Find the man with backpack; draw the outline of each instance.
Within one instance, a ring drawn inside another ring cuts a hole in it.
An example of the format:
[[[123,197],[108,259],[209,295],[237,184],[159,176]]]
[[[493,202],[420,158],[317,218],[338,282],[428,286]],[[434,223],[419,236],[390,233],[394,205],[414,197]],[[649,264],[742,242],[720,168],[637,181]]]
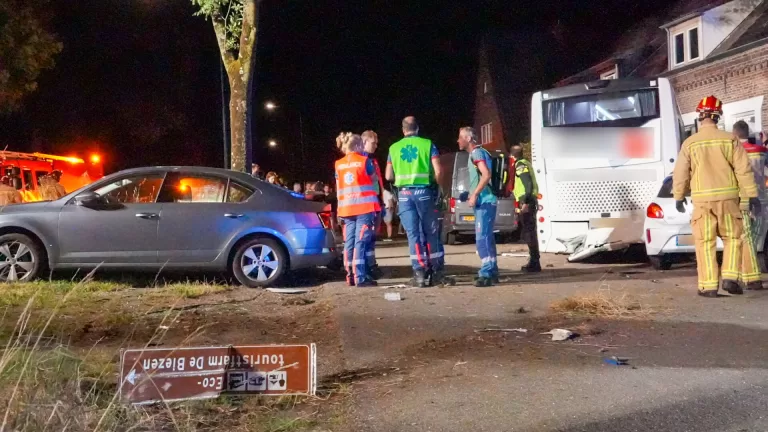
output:
[[[469,192],[465,192],[470,207],[474,208],[476,236],[476,248],[481,261],[481,266],[474,284],[478,287],[488,287],[498,282],[497,252],[496,248],[494,230],[497,206],[497,199],[490,186],[491,179],[492,155],[477,142],[477,134],[473,127],[462,127],[459,132],[458,143],[460,150],[470,152],[468,167],[470,182]]]

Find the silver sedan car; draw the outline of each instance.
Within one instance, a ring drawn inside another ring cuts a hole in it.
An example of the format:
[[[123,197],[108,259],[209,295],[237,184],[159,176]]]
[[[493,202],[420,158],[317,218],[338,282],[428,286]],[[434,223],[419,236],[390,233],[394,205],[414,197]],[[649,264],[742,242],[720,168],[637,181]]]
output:
[[[302,196],[239,172],[213,168],[191,167],[152,167],[122,171],[103,178],[56,201],[10,205],[0,209],[0,281],[29,281],[49,269],[97,268],[149,270],[180,269],[231,272],[240,283],[248,287],[265,287],[274,284],[290,270],[311,267],[337,265],[340,256],[331,227],[330,205],[305,200]]]

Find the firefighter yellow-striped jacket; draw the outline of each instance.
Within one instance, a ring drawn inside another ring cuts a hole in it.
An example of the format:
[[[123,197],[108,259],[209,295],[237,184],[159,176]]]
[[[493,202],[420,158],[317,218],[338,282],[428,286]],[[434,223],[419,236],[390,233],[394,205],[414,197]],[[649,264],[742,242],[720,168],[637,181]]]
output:
[[[740,195],[745,198],[758,197],[758,191],[746,151],[731,133],[719,130],[714,124],[703,124],[698,132],[687,139],[682,145],[673,173],[673,195],[675,200],[682,200],[689,186],[692,200],[702,202],[739,199]]]

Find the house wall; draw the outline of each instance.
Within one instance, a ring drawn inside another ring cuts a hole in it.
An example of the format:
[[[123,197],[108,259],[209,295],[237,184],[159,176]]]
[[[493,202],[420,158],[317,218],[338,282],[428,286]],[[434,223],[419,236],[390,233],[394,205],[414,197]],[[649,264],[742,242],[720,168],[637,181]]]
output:
[[[486,51],[481,48],[477,76],[474,123],[474,127],[480,140],[482,125],[492,123],[492,142],[483,146],[489,150],[506,150],[506,144],[498,107],[495,98],[494,86],[491,77]],[[485,86],[487,82],[488,88],[485,93]]]
[[[713,95],[721,99],[725,105],[723,110],[738,110],[749,109],[748,103],[739,103],[750,99],[762,97],[762,102],[759,107],[754,107],[757,117],[756,122],[760,128],[764,129],[768,128],[768,43],[744,52],[730,56],[720,60],[691,69],[676,73],[672,73],[669,77],[675,89],[679,107],[685,118],[690,117],[690,113],[695,111],[696,106],[703,97]],[[725,112],[725,128],[730,131],[732,124],[728,124],[735,113]]]

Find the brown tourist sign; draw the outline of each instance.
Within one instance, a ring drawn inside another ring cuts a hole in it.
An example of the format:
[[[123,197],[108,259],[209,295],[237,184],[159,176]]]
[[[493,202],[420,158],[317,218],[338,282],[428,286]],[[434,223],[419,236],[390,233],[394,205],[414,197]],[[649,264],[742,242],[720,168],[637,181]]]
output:
[[[134,349],[121,351],[121,359],[119,392],[122,401],[137,404],[196,399],[214,398],[222,394],[239,395],[253,394],[264,395],[314,395],[316,390],[316,344],[305,345],[271,345],[249,346],[199,347],[164,349]]]

